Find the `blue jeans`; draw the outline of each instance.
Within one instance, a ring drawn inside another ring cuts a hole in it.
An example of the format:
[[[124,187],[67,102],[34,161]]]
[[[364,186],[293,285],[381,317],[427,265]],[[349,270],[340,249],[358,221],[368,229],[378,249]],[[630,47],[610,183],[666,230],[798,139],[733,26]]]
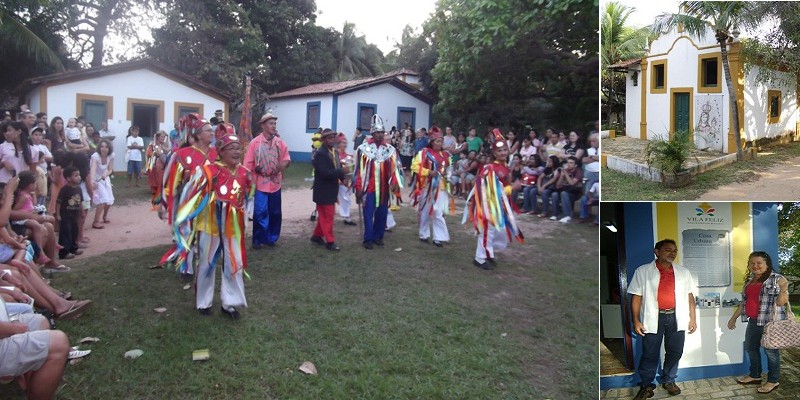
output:
[[[363,200],[364,234],[363,243],[373,243],[377,240],[382,240],[385,232],[388,213],[388,204],[380,204],[376,206],[375,201],[376,196],[374,192],[364,194]]]
[[[658,331],[655,333],[646,333],[642,340],[642,352],[639,363],[638,372],[641,380],[639,385],[643,386],[651,384],[655,378],[656,373],[658,368],[661,344],[663,339],[665,351],[664,362],[661,377],[662,383],[674,382],[677,375],[678,363],[682,355],[684,346],[685,332],[677,330],[677,324],[675,314],[659,314],[658,323]]]
[[[531,212],[538,213],[538,204],[536,198],[538,190],[538,186],[535,184],[523,188],[523,212]]]
[[[282,221],[281,202],[281,190],[271,193],[256,191],[254,197],[253,224],[253,245],[265,244],[272,245],[279,239]]]
[[[754,378],[761,379],[762,370],[761,351],[761,346],[760,344],[763,333],[763,326],[756,325],[756,319],[750,318],[746,329],[744,346],[749,358],[750,366],[750,376]],[[763,348],[767,358],[768,374],[767,381],[771,383],[777,383],[780,372],[780,352],[776,349],[769,349]]]
[[[542,200],[543,214],[548,214],[550,211],[550,203],[551,195],[554,190],[550,188],[546,188],[540,192],[540,195]],[[557,204],[553,204],[553,214],[554,216],[556,211],[555,209]],[[533,199],[534,203],[536,202],[535,196]]]
[[[593,199],[590,203],[588,196],[588,192],[581,197],[580,202],[581,206],[580,211],[580,218],[585,219],[589,218],[591,213],[589,208],[594,205],[598,204],[597,199]],[[599,220],[599,212],[595,219],[597,223]]]
[[[574,201],[577,200],[577,194],[572,194],[566,190],[560,191],[554,191],[551,196],[553,207],[553,213],[552,215],[564,217],[571,216],[572,214]],[[559,208],[560,207],[561,211],[559,214]]]

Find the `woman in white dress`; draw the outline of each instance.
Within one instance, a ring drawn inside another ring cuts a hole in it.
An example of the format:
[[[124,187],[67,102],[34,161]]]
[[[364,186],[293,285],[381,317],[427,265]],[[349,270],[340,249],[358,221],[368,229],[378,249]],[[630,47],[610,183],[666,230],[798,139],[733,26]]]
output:
[[[109,208],[114,202],[114,198],[110,178],[113,172],[113,164],[114,156],[112,146],[108,140],[102,139],[97,148],[97,152],[91,155],[90,181],[94,188],[92,200],[96,208],[94,219],[92,227],[96,229],[102,229],[105,227],[100,223],[102,215],[102,223],[109,223],[108,214]]]

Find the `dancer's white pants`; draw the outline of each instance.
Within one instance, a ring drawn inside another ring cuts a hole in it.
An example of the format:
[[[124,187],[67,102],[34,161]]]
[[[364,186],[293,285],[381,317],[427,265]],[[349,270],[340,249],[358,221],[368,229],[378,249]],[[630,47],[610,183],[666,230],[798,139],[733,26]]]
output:
[[[427,198],[423,198],[419,205],[419,235],[420,239],[428,239],[431,235],[432,228],[434,241],[449,241],[449,233],[443,215],[445,210],[448,206],[448,197],[442,192],[435,204],[426,202]],[[433,211],[431,214],[431,207],[433,207]]]
[[[482,263],[486,261],[487,257],[487,250],[488,252],[488,257],[495,258],[495,251],[503,251],[508,245],[507,231],[503,230],[499,230],[489,227],[487,241],[486,245],[483,244],[483,233],[481,232],[477,237],[477,246],[475,256],[475,261]]]
[[[242,265],[242,256],[241,247],[237,245],[230,248],[224,248],[221,257],[224,265],[213,270],[211,263],[217,250],[221,245],[220,237],[199,231],[197,243],[199,250],[198,256],[199,260],[198,269],[196,274],[196,308],[210,308],[213,302],[215,279],[218,270],[222,270],[222,278],[220,292],[222,307],[229,311],[231,307],[247,306],[244,289],[243,270],[239,269],[236,274],[231,275],[231,257],[235,258],[238,264]]]
[[[351,189],[343,185],[339,185],[338,200],[338,207],[339,215],[349,221],[351,214]]]

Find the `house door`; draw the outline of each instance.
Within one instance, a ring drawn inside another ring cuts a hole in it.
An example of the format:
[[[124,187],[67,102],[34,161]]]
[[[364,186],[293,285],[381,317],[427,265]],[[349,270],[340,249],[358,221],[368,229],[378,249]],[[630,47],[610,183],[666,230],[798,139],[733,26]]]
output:
[[[132,124],[140,127],[140,137],[147,138],[152,138],[154,134],[158,129],[158,106],[153,105],[133,104],[133,109]],[[145,139],[145,144],[149,142]]]
[[[690,125],[689,117],[690,113],[690,93],[674,93],[674,103],[674,116],[673,114],[674,122],[674,132],[683,131],[690,131]]]

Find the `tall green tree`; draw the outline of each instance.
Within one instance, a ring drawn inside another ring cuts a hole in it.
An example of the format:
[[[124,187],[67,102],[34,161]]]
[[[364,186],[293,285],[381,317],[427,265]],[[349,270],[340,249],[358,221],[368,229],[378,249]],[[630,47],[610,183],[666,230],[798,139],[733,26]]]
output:
[[[166,22],[163,26],[152,31],[154,42],[146,47],[146,54],[156,60],[234,94],[242,93],[245,74],[250,73],[257,79],[265,79],[269,74],[269,68],[262,58],[264,45],[258,30],[252,25],[247,13],[242,10],[236,3],[229,1],[201,0],[175,0],[166,15]]]
[[[26,56],[34,62],[48,64],[59,70],[63,70],[64,66],[59,55],[35,30],[31,24],[54,9],[46,0],[10,0],[0,3],[0,40],[5,51],[9,50]]]
[[[66,0],[70,6],[64,10],[67,17],[66,44],[71,57],[85,67],[100,67],[110,55],[106,43],[107,39],[112,36],[125,42],[123,46],[141,51],[140,47],[142,27],[151,25],[153,15],[160,15],[162,11],[171,9],[172,2],[162,2],[158,0]],[[163,9],[158,9],[159,4]]]
[[[793,202],[791,203],[782,203],[778,209],[778,234],[779,260],[774,260],[774,263],[779,263],[782,274],[789,275],[800,278],[800,203]],[[800,284],[800,280],[795,280],[793,284],[796,289]]]
[[[437,92],[432,84],[431,73],[438,59],[437,42],[429,22],[425,22],[423,26],[422,32],[417,34],[410,25],[405,25],[400,42],[396,43],[393,50],[385,56],[384,70],[389,71],[404,68],[413,70],[419,74],[423,90],[435,97]]]
[[[367,43],[364,35],[357,35],[355,23],[345,22],[334,52],[334,56],[338,64],[338,68],[335,77],[336,80],[348,80],[357,78],[374,76],[382,72],[380,66],[383,56],[379,49],[373,44]]]
[[[611,71],[608,67],[620,61],[644,56],[644,49],[647,45],[651,30],[647,27],[635,28],[627,25],[628,17],[637,10],[633,7],[628,7],[613,1],[606,4],[601,20],[601,45],[600,49],[601,69],[601,101],[607,112],[607,123],[611,122],[611,115],[620,109],[624,110],[625,98],[625,81],[616,76],[617,72]]]
[[[461,0],[439,0],[431,23],[438,41],[438,62],[433,71],[433,81],[438,89],[439,101],[434,109],[436,120],[451,122],[458,125],[499,126],[519,126],[530,125],[542,128],[550,126],[567,129],[581,129],[597,119],[598,101],[598,3],[591,0],[478,0],[466,2]]]
[[[9,0],[0,2],[0,102],[7,107],[18,101],[13,97],[18,93],[11,93],[23,80],[34,77],[58,72],[77,66],[69,58],[63,48],[63,39],[60,33],[65,29],[62,4],[56,0],[47,1],[41,0]]]
[[[739,123],[739,112],[738,101],[732,80],[728,55],[728,44],[733,38],[733,32],[750,28],[755,29],[760,23],[764,15],[759,13],[754,2],[734,1],[682,1],[680,5],[681,13],[665,14],[658,17],[652,27],[654,33],[664,32],[675,28],[680,24],[689,35],[699,38],[705,38],[709,31],[713,33],[720,48],[726,85],[728,90],[735,142],[737,149],[737,159],[741,160],[742,154],[741,129]]]

